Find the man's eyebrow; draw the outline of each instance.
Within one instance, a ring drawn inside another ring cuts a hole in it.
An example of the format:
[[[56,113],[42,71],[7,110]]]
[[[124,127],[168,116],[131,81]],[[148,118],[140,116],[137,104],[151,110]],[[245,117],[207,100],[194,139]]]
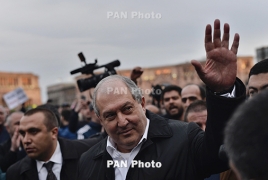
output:
[[[40,131],[40,128],[32,127],[28,129],[26,130],[28,131]]]
[[[124,103],[122,107],[127,106],[125,105],[130,105],[131,104],[132,105],[134,103],[127,101],[128,102]]]
[[[262,90],[268,87],[268,84],[264,85],[260,88]]]
[[[129,105],[133,105],[133,103],[128,101],[126,103],[125,102],[121,108],[122,109]]]
[[[36,131],[40,131],[40,128],[32,127],[29,128],[24,130],[21,130],[20,128],[19,132],[25,132]]]
[[[133,103],[129,101],[125,102],[120,108],[121,109],[128,105],[133,105]],[[102,114],[105,115],[110,113],[113,113],[115,111],[111,110],[108,110]]]
[[[252,86],[249,86],[248,89],[252,89],[256,90],[258,89]]]

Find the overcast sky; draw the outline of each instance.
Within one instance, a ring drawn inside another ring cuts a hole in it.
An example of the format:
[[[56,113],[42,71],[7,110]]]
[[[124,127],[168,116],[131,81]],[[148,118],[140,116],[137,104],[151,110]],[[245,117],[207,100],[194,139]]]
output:
[[[11,1],[1,1],[0,22],[0,59],[1,63],[0,71],[23,72],[30,72],[39,76],[43,103],[47,100],[46,87],[61,82],[69,82],[75,77],[69,72],[82,66],[77,54],[83,51],[88,63],[92,63],[98,57],[98,64],[101,65],[117,59],[121,60],[121,65],[118,69],[129,69],[135,66],[150,67],[164,65],[169,65],[188,62],[193,59],[200,60],[205,58],[204,41],[204,31],[206,24],[213,24],[215,18],[221,19],[222,26],[226,21],[231,26],[231,40],[235,33],[239,33],[241,38],[238,56],[256,56],[256,48],[268,45],[267,21],[268,13],[268,1],[255,1],[249,0],[223,1],[208,0],[200,1],[187,0],[175,1],[151,0],[119,1],[67,0],[63,1],[51,0],[38,1],[34,0],[15,0]],[[138,14],[141,16],[133,16]]]

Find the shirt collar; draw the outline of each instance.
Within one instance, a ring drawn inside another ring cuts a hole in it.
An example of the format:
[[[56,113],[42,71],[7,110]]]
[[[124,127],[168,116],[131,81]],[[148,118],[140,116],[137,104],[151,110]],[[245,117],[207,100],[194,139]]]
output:
[[[117,154],[118,151],[114,142],[110,136],[108,136],[107,140],[107,144],[106,148],[109,153],[112,157],[114,157],[118,156],[118,152]],[[147,139],[149,126],[150,120],[147,118],[146,117],[147,122],[145,130],[143,135],[138,144],[132,149],[134,149],[142,143],[146,141]]]
[[[56,148],[52,156],[47,162],[51,161],[55,163],[56,164],[62,164],[62,155],[60,147],[58,140],[57,143]],[[43,161],[36,160],[38,174],[40,172],[42,168],[44,163],[47,163]]]

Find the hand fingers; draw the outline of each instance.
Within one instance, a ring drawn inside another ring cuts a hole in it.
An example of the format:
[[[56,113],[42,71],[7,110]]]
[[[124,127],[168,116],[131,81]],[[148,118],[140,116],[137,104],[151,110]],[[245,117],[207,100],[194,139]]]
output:
[[[21,137],[19,135],[16,141],[18,146],[19,146],[21,141]]]
[[[234,37],[234,40],[232,45],[231,50],[234,54],[237,54],[239,44],[239,40],[240,40],[239,34],[236,33]]]
[[[229,47],[229,28],[230,30],[229,24],[225,23],[224,26],[224,32],[222,40],[222,42],[221,46],[228,49]]]
[[[141,70],[139,71],[135,72],[140,75],[143,73],[143,70]]]
[[[204,71],[202,66],[200,62],[195,60],[192,60],[191,63],[195,68],[196,71],[201,79],[202,79],[202,78],[204,75]]]
[[[12,141],[17,141],[18,137],[19,137],[18,128],[19,127],[15,127],[15,129],[12,137]]]
[[[143,73],[143,69],[140,67],[135,67],[133,70],[134,75],[135,74],[140,73],[138,74]]]
[[[206,52],[208,52],[214,49],[214,44],[212,42],[212,34],[211,36],[212,30],[211,25],[207,25],[205,31],[205,46]]]
[[[213,38],[214,46],[215,48],[220,47],[221,47],[221,38],[220,40],[221,36],[220,24],[220,20],[216,19],[214,22],[214,31]]]
[[[139,67],[135,67],[134,70],[134,71],[138,71],[142,70],[142,68],[138,66]]]
[[[77,103],[77,99],[73,101],[71,105],[71,109],[74,109],[76,107]]]

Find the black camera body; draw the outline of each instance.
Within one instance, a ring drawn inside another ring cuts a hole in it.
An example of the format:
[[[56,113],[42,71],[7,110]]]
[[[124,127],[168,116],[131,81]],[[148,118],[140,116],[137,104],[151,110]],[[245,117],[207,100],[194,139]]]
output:
[[[95,63],[89,64],[87,64],[82,52],[78,54],[78,55],[81,61],[85,63],[85,64],[86,65],[81,68],[76,69],[70,72],[71,74],[75,74],[79,72],[80,72],[83,74],[91,74],[92,76],[88,78],[82,79],[77,80],[77,84],[80,91],[81,92],[88,90],[88,89],[96,87],[96,86],[102,79],[111,75],[117,74],[115,70],[115,67],[120,66],[120,62],[119,60],[115,60],[111,62],[104,65],[98,66],[97,63],[97,59],[95,59]],[[101,74],[95,75],[93,71],[100,68],[104,68],[103,67],[105,68],[105,72]]]

